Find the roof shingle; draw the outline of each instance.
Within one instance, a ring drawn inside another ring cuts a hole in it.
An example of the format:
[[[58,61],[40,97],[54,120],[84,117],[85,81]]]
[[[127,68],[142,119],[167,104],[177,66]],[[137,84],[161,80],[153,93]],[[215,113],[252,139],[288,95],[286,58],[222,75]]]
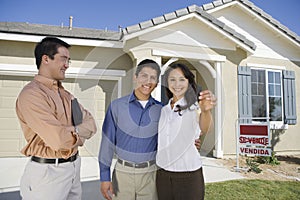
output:
[[[105,40],[118,41],[122,38],[122,34],[119,32],[101,30],[93,29],[79,28],[75,28],[73,27],[70,31],[69,27],[65,27],[55,26],[40,24],[33,24],[17,22],[0,22],[0,32],[19,33],[24,34],[45,35],[69,37],[75,38],[88,39]]]

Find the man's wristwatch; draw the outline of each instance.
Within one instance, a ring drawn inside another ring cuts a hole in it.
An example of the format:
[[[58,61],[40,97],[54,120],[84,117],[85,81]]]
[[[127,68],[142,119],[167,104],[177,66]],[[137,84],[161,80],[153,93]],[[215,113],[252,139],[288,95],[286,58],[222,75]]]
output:
[[[73,126],[75,127],[75,131],[78,135],[79,132],[79,128],[77,126]]]

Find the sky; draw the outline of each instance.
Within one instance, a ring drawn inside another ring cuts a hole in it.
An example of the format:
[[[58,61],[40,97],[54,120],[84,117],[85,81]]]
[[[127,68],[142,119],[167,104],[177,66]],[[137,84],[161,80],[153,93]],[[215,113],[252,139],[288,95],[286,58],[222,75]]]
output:
[[[26,22],[34,24],[45,24],[59,26],[69,26],[69,16],[73,16],[73,27],[89,28],[96,29],[117,31],[119,26],[123,28],[157,17],[194,4],[200,6],[207,3],[213,2],[213,0],[151,0],[147,1],[139,0],[110,0],[108,1],[102,0],[31,0],[0,0],[0,22]],[[300,36],[300,0],[249,0],[270,15],[278,21]]]

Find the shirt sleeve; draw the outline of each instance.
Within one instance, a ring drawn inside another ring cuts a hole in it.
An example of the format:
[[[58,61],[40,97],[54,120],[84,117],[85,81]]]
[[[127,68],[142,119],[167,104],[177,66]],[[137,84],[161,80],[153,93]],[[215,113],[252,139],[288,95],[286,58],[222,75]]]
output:
[[[81,138],[88,139],[92,137],[96,132],[97,130],[94,118],[90,112],[88,110],[84,109],[82,105],[80,105],[82,111],[83,117],[82,123],[77,126],[79,130],[78,133],[78,134],[80,137]]]
[[[193,123],[194,127],[194,131],[195,129],[196,131],[195,139],[198,139],[200,137],[201,133],[201,131],[199,123],[199,119],[201,112],[200,106],[195,112],[194,115]]]
[[[116,127],[115,121],[112,112],[111,105],[110,105],[107,112],[103,123],[102,130],[102,138],[98,157],[100,172],[100,181],[111,181],[110,172],[110,168],[115,150]]]

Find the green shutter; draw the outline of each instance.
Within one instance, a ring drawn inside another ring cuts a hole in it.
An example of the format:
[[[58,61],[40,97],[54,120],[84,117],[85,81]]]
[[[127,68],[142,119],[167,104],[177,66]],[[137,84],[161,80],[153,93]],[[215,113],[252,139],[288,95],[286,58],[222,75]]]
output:
[[[249,67],[239,66],[238,69],[238,100],[239,122],[242,123],[251,123],[252,121],[252,109],[251,90],[251,68]]]
[[[297,120],[296,111],[296,102],[295,75],[294,71],[289,71],[285,70],[284,72],[283,70],[283,90],[284,110],[284,123],[293,125],[296,124]]]

